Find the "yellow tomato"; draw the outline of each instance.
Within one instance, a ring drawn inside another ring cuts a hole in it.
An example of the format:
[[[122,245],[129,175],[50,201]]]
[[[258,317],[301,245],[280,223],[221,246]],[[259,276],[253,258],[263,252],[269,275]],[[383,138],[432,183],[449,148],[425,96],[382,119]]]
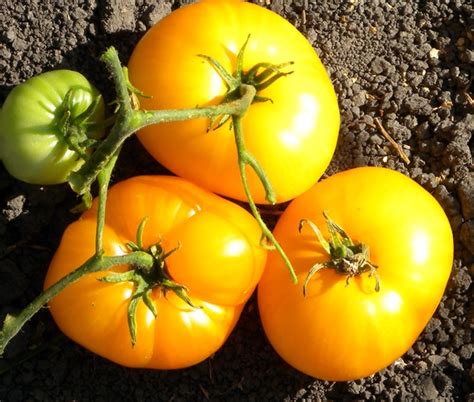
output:
[[[221,77],[208,61],[197,55],[208,55],[217,61],[230,73],[235,73],[237,54],[250,34],[244,57],[244,72],[261,62],[276,64],[295,62],[285,70],[294,72],[278,80],[257,94],[272,100],[251,105],[243,120],[244,139],[249,151],[261,164],[275,190],[277,202],[287,201],[304,192],[320,178],[331,160],[337,141],[339,126],[339,110],[333,86],[321,62],[311,45],[297,29],[280,16],[255,4],[234,0],[203,0],[175,11],[152,27],[139,42],[133,52],[128,66],[131,83],[152,98],[140,99],[143,109],[169,109],[213,105],[222,101],[227,89]],[[207,189],[237,199],[246,200],[239,172],[234,135],[229,122],[215,131],[207,132],[209,119],[198,119],[189,121],[162,124],[141,129],[139,137],[146,149],[162,164],[176,174],[192,181]],[[248,169],[251,192],[258,203],[265,203],[265,192],[255,173]]]
[[[125,366],[170,369],[191,366],[205,359],[221,347],[237,322],[243,307],[260,279],[266,259],[266,251],[260,247],[260,228],[248,212],[236,205],[177,177],[157,176],[143,176],[127,180],[112,187],[109,191],[104,236],[104,248],[106,256],[119,256],[130,252],[128,242],[135,242],[137,229],[143,219],[147,218],[143,234],[143,248],[159,243],[166,253],[180,244],[179,249],[165,259],[167,275],[176,282],[186,287],[194,308],[187,304],[172,291],[157,285],[152,291],[151,300],[157,312],[156,318],[141,298],[136,311],[137,331],[136,344],[132,346],[127,316],[130,299],[135,289],[133,282],[108,283],[97,280],[107,276],[107,272],[90,273],[69,286],[50,302],[50,310],[57,324],[66,335],[93,352]],[[49,287],[84,262],[94,254],[97,205],[95,200],[93,207],[67,228],[49,269],[44,286]],[[131,266],[116,266],[114,272],[127,272]]]
[[[371,375],[392,363],[411,347],[437,308],[448,280],[453,262],[453,237],[448,220],[443,210],[434,198],[418,184],[400,173],[384,168],[367,167],[354,169],[337,174],[319,183],[291,203],[278,222],[274,232],[293,264],[299,279],[300,286],[292,285],[278,255],[270,255],[258,292],[259,309],[266,335],[277,352],[290,364],[306,374],[325,380],[352,380]],[[324,210],[336,224],[343,228],[356,244],[365,244],[369,249],[369,260],[377,267],[375,275],[368,272],[348,278],[328,268],[321,269],[309,280],[305,298],[301,286],[313,265],[329,261],[329,257],[307,224],[298,231],[300,219],[312,221],[327,238],[328,232],[323,215]],[[376,292],[376,275],[381,288]]]

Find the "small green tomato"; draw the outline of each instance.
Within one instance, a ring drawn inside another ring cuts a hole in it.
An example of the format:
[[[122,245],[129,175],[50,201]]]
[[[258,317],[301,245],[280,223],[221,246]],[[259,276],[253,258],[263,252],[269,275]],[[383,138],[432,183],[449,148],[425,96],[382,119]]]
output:
[[[34,77],[13,89],[7,97],[0,112],[0,157],[9,173],[20,180],[33,184],[47,185],[66,182],[70,173],[80,167],[94,145],[103,133],[104,105],[101,95],[84,76],[77,72],[68,70],[54,70]]]

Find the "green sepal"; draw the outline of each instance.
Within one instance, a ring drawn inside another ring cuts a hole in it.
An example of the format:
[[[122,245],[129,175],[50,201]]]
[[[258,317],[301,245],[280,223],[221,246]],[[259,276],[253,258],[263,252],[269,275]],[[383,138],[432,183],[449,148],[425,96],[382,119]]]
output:
[[[314,223],[307,219],[302,219],[299,223],[299,232],[301,233],[303,226],[307,224],[315,234],[319,242],[330,258],[327,262],[315,264],[310,269],[306,277],[303,287],[303,294],[306,295],[309,282],[316,272],[324,268],[333,269],[337,273],[346,276],[346,286],[349,285],[350,278],[365,272],[369,272],[369,277],[374,277],[376,283],[374,288],[377,293],[380,289],[380,279],[376,270],[378,267],[370,262],[369,247],[364,244],[355,244],[343,228],[334,222],[328,215],[326,211],[322,211],[326,222],[330,236],[329,241],[325,239],[320,230]]]
[[[131,282],[134,286],[134,290],[132,295],[129,300],[127,317],[132,346],[136,345],[137,337],[137,324],[136,315],[138,303],[141,299],[156,319],[158,313],[155,305],[152,300],[151,295],[154,290],[160,291],[166,296],[167,291],[172,291],[187,304],[193,308],[203,308],[194,304],[188,294],[188,289],[184,286],[172,280],[167,271],[165,259],[182,247],[180,243],[174,248],[167,252],[164,251],[160,243],[154,244],[147,249],[143,248],[143,231],[148,218],[144,217],[140,222],[137,229],[136,238],[136,242],[128,242],[127,246],[132,252],[143,251],[147,252],[153,258],[154,262],[153,266],[145,268],[136,265],[126,272],[114,272],[98,279],[100,281],[106,283],[114,283]]]

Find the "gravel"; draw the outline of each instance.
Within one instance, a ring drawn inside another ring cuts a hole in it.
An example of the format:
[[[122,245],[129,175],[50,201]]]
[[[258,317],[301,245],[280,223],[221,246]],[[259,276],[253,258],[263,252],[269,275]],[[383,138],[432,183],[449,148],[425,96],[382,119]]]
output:
[[[133,370],[118,366],[88,352],[65,338],[56,327],[46,310],[39,313],[12,342],[0,364],[0,401],[115,400],[237,401],[244,400],[306,401],[317,400],[430,400],[457,401],[474,400],[473,330],[474,320],[472,280],[474,273],[474,173],[472,156],[474,123],[473,89],[474,63],[474,7],[472,2],[432,0],[428,2],[368,1],[292,1],[272,0],[267,6],[284,16],[306,35],[327,67],[338,94],[342,119],[341,133],[335,157],[326,174],[361,165],[387,166],[411,176],[435,196],[446,211],[453,229],[455,244],[455,261],[451,278],[440,307],[412,349],[391,366],[369,378],[357,381],[336,383],[315,380],[297,372],[285,364],[270,347],[261,329],[255,299],[250,300],[236,329],[224,347],[207,361],[186,370],[172,371]],[[0,5],[0,104],[14,86],[36,74],[56,68],[71,68],[87,75],[106,96],[112,95],[99,57],[110,44],[117,48],[123,61],[127,60],[134,45],[149,27],[172,10],[191,1],[117,0],[26,1],[4,0]],[[0,316],[18,311],[39,293],[47,267],[65,226],[76,217],[68,211],[78,202],[65,186],[32,186],[13,180],[0,166]],[[126,145],[115,175],[116,180],[140,173],[158,173],[163,170],[146,155],[137,141],[133,138]],[[374,122],[377,118],[410,159],[408,165],[381,134]],[[131,158],[138,153],[143,154],[143,158]]]

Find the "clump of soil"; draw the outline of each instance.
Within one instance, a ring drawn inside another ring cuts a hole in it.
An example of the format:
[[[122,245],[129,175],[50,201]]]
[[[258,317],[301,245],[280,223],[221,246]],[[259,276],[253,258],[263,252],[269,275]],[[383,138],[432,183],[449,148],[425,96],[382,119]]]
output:
[[[390,367],[365,380],[343,383],[334,383],[315,380],[297,372],[285,364],[269,346],[260,327],[255,300],[249,302],[236,329],[224,347],[210,359],[192,368],[178,371],[131,370],[113,364],[88,352],[66,339],[55,326],[46,310],[37,315],[15,339],[0,362],[0,400],[16,401],[35,400],[300,400],[472,400],[474,370],[472,332],[474,325],[472,279],[474,271],[474,174],[472,157],[474,120],[472,79],[474,75],[474,8],[470,2],[433,0],[429,2],[292,1],[272,0],[267,6],[294,23],[312,43],[327,67],[338,93],[342,117],[341,135],[336,154],[327,174],[361,165],[380,165],[400,170],[418,181],[437,198],[449,216],[455,238],[455,263],[447,291],[437,312],[411,350]],[[12,0],[0,4],[0,103],[14,86],[34,75],[51,69],[70,68],[85,74],[107,95],[111,94],[103,67],[98,61],[100,54],[111,44],[118,49],[123,61],[127,61],[133,47],[148,28],[172,10],[190,1],[125,0],[49,2]],[[40,292],[46,269],[66,225],[76,217],[68,211],[78,202],[66,186],[38,187],[15,181],[0,167],[0,312],[2,316],[20,310]],[[163,172],[162,168],[149,158],[136,140],[132,139],[126,145],[114,177],[115,181],[138,174]],[[382,134],[377,119],[411,161],[407,163]]]

